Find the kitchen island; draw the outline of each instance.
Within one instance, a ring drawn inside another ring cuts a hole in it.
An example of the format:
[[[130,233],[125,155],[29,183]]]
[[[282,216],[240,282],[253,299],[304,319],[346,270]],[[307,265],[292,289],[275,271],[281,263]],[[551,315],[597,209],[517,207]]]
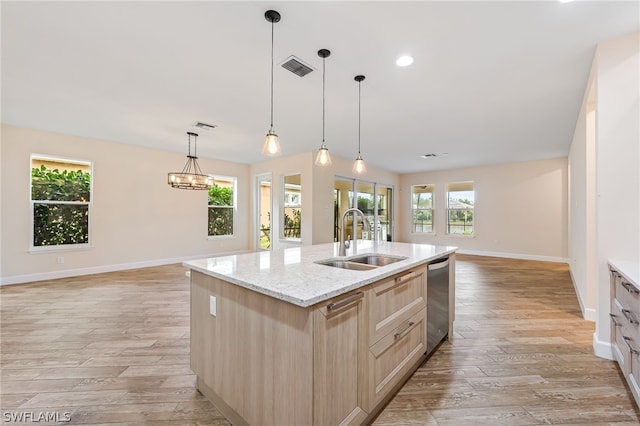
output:
[[[371,420],[426,358],[426,317],[427,263],[448,257],[450,261],[449,331],[454,318],[455,247],[384,242],[378,243],[360,240],[342,257],[338,256],[338,244],[326,244],[203,259],[184,263],[191,271],[191,366],[197,377],[197,386],[233,424],[308,425],[364,424]]]

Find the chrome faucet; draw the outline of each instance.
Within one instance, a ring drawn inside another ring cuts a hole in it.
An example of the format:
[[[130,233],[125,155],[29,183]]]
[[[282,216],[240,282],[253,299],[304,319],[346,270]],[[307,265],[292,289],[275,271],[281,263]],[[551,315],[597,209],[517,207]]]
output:
[[[339,256],[346,256],[346,250],[350,245],[350,240],[345,241],[345,220],[346,216],[350,213],[355,213],[359,214],[362,218],[363,224],[366,231],[369,232],[370,228],[369,224],[363,212],[356,208],[349,208],[342,214],[341,223],[341,233],[339,247]],[[353,229],[355,230],[357,220],[354,215]]]

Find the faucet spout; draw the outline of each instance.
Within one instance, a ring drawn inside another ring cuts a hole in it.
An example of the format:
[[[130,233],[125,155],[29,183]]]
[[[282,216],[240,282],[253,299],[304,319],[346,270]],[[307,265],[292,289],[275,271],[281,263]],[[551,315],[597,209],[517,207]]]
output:
[[[367,232],[370,230],[369,222],[367,221],[365,216],[363,212],[356,208],[350,208],[343,212],[341,219],[341,232],[339,246],[339,256],[346,256],[346,250],[349,246],[349,242],[345,240],[345,224],[346,216],[351,213],[361,216],[364,227]],[[354,228],[356,224],[356,220],[354,218]]]

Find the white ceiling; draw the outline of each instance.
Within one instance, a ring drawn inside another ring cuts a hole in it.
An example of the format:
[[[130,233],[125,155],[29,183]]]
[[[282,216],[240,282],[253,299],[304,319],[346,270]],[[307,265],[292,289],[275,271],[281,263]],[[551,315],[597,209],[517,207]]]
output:
[[[279,134],[284,156],[318,149],[322,136],[322,62],[316,51],[325,47],[333,53],[326,60],[326,142],[333,156],[356,158],[358,90],[354,75],[367,75],[362,85],[362,154],[367,164],[403,173],[567,156],[597,43],[640,30],[639,1],[576,1],[568,4],[555,1],[515,2],[308,2],[2,2],[2,122],[10,124],[186,153],[187,132],[193,122],[202,121],[220,126],[211,132],[199,131],[198,155],[243,163],[264,162],[260,146],[269,127],[269,100],[271,24],[264,19],[264,11],[275,8],[283,17],[275,26],[275,103],[274,130]],[[293,53],[317,70],[302,79],[277,65]],[[393,63],[403,53],[414,55],[415,64],[401,69]],[[426,160],[419,157],[425,153],[450,154]]]

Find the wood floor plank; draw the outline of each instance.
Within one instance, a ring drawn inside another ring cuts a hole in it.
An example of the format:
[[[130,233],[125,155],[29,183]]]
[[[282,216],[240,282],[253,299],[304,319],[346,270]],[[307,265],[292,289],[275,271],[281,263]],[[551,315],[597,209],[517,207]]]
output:
[[[594,323],[583,320],[567,267],[562,264],[459,255],[456,263],[456,329],[451,341],[445,343],[412,377],[388,405],[374,424],[387,425],[390,414],[396,424],[411,424],[414,410],[421,416],[430,414],[434,425],[453,425],[581,424],[591,426],[599,424],[621,425],[640,424],[637,409],[615,363],[598,358],[593,354],[592,341]],[[461,371],[473,374],[449,374],[443,379],[438,372]]]
[[[3,370],[0,385],[0,406],[4,411],[71,411],[71,425],[229,425],[214,406],[195,390],[195,377],[189,367],[189,282],[181,265],[164,266],[56,280],[0,288],[0,366]],[[453,336],[417,371],[375,421],[375,425],[467,425],[572,424],[622,426],[640,425],[640,417],[615,363],[595,357],[592,349],[593,323],[583,320],[566,264],[458,255],[456,267],[457,288],[456,301],[457,317]]]

